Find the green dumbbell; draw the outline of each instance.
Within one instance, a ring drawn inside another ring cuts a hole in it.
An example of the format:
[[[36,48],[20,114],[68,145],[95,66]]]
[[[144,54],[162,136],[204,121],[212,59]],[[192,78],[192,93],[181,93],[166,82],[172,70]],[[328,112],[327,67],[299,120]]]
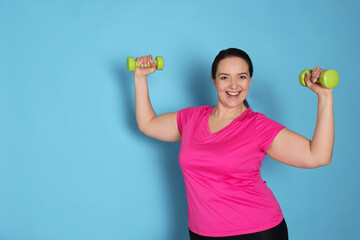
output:
[[[136,69],[134,68],[139,68],[142,66],[132,57],[128,57],[127,60],[127,65],[128,71],[133,71]],[[164,61],[162,56],[158,56],[154,59],[156,60],[152,60],[156,65],[156,69],[159,70],[163,70],[164,66]],[[150,63],[149,65],[148,63],[147,67],[151,67]]]
[[[326,88],[334,88],[339,82],[339,74],[334,70],[329,69],[322,72],[317,83]],[[307,85],[305,80],[307,73],[312,73],[312,70],[308,69],[306,69],[301,72],[299,76],[299,81],[302,86],[306,87]]]

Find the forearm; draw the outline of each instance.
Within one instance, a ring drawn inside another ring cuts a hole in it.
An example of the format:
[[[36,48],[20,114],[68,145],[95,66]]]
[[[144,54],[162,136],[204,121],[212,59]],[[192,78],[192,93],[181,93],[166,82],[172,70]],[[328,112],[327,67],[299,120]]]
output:
[[[317,121],[316,126],[312,140],[310,145],[311,149],[311,154],[314,161],[321,166],[329,164],[331,161],[334,143],[335,134],[334,125],[333,99],[332,94],[327,95],[318,95],[318,106]]]
[[[135,75],[134,79],[135,87],[135,99],[136,117],[137,123],[140,130],[140,131],[144,131],[147,125],[150,121],[150,120],[156,116],[150,101],[149,95],[147,78],[146,76],[142,77],[136,77]]]

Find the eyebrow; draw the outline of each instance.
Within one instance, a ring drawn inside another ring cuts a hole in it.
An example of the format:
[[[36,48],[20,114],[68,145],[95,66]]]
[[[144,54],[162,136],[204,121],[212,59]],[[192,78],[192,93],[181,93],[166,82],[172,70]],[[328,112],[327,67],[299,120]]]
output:
[[[219,73],[218,76],[222,75],[226,75],[230,76],[230,74],[224,73]],[[248,73],[244,72],[236,74],[239,75],[243,75],[244,74],[248,75]]]

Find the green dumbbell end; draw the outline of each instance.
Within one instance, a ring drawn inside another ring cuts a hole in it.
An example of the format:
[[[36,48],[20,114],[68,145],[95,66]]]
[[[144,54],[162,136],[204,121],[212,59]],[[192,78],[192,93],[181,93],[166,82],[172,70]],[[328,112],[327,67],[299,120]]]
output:
[[[302,86],[307,87],[306,81],[305,80],[306,76],[310,71],[310,75],[312,71],[309,69],[305,69],[307,70],[303,70],[300,74],[299,77],[299,81]]]
[[[334,88],[339,82],[339,74],[334,70],[333,70],[329,69],[331,70],[326,70],[323,72],[322,73],[319,80],[320,80],[320,84],[324,87],[329,88]]]
[[[158,70],[163,70],[164,66],[164,61],[162,56],[158,56],[155,58],[157,69]]]
[[[137,61],[135,61],[135,59],[131,57],[128,57],[127,60],[127,65],[128,71],[134,71],[136,66]]]

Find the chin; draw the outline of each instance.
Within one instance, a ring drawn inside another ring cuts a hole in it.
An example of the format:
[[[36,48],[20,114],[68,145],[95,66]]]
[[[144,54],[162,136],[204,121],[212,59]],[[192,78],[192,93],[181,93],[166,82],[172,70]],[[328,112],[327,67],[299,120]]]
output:
[[[224,102],[224,106],[225,105],[232,108],[239,107],[241,107],[243,105],[243,101],[239,102],[235,102],[237,103],[233,102]]]
[[[220,99],[219,103],[221,102],[222,105],[232,108],[236,108],[241,107],[243,106],[243,102],[244,100],[241,95],[240,97],[238,94],[238,96],[230,97],[226,94],[221,96],[223,97]]]

